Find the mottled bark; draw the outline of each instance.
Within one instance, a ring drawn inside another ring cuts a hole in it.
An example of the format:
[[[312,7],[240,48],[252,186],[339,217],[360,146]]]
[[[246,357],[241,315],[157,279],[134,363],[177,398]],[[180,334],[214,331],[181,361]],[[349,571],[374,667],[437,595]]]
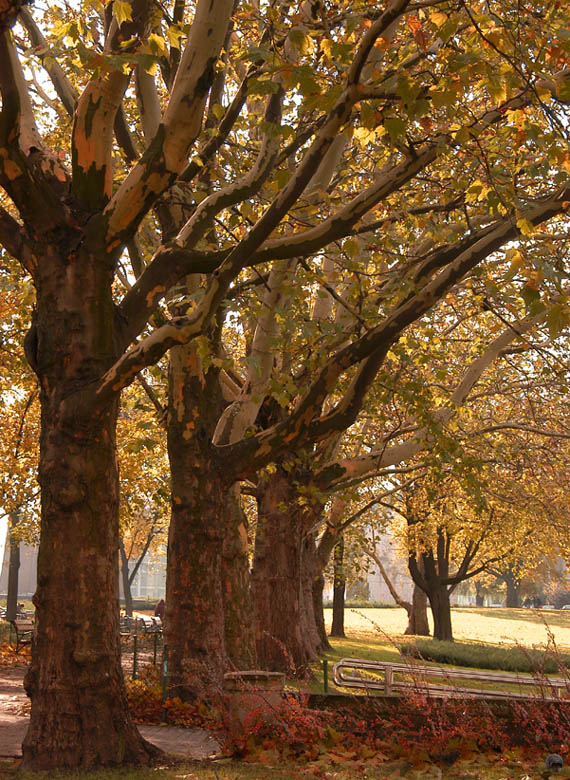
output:
[[[146,762],[158,751],[143,740],[129,715],[120,660],[118,585],[118,479],[115,456],[115,430],[118,400],[104,407],[98,406],[90,393],[91,386],[115,358],[114,319],[110,269],[105,260],[80,254],[58,257],[53,246],[46,250],[45,272],[37,274],[37,316],[34,327],[34,365],[40,381],[42,407],[39,476],[42,506],[37,592],[34,597],[36,624],[31,665],[24,684],[32,702],[30,725],[23,744],[23,769],[108,766]]]
[[[341,535],[334,549],[334,569],[333,592],[333,608],[332,623],[330,635],[337,637],[345,637],[344,624],[345,595],[346,587],[346,581],[344,571],[344,537]]]
[[[258,485],[258,525],[252,574],[252,584],[256,624],[256,644],[260,668],[300,675],[307,674],[309,663],[319,655],[313,638],[319,633],[303,631],[303,622],[306,618],[306,590],[303,586],[302,565],[305,536],[312,523],[314,517],[310,507],[299,501],[300,497],[292,474],[279,467]]]
[[[171,470],[171,519],[169,532],[166,594],[165,639],[170,648],[169,689],[172,694],[187,698],[210,694],[221,688],[226,659],[222,578],[222,552],[226,531],[226,506],[229,483],[217,467],[210,444],[212,432],[219,415],[221,400],[217,372],[212,370],[203,375],[195,348],[190,345],[176,348],[171,351],[169,378],[168,450]]]
[[[306,643],[310,650],[311,654],[320,654],[325,648],[322,642],[315,611],[314,590],[314,584],[316,568],[316,545],[314,532],[304,533],[301,542],[301,629]],[[315,524],[315,518],[313,514],[312,528]]]
[[[226,534],[224,540],[222,554],[222,583],[224,610],[226,651],[228,664],[231,669],[254,669],[256,664],[253,608],[250,589],[249,562],[247,519],[241,507],[239,486],[234,485],[226,495]]]

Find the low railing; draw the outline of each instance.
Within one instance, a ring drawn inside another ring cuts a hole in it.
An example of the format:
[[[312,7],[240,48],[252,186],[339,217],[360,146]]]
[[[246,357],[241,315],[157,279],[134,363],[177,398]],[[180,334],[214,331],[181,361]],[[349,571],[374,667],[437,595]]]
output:
[[[336,686],[363,689],[367,691],[378,690],[389,696],[400,691],[413,689],[443,696],[468,696],[494,698],[522,698],[561,699],[564,693],[570,693],[570,680],[559,677],[551,677],[468,669],[456,667],[443,667],[415,664],[384,662],[353,658],[344,658],[333,666],[333,679]],[[528,690],[524,692],[506,689],[467,687],[456,686],[455,680],[466,680],[494,685],[506,685],[521,688],[534,688],[535,692]]]

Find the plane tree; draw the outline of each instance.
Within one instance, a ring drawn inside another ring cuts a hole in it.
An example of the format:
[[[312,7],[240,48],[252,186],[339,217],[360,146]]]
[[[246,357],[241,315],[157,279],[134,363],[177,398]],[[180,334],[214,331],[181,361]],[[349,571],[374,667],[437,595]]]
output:
[[[0,187],[0,243],[33,281],[36,298],[25,348],[40,385],[41,421],[39,476],[42,510],[36,610],[36,636],[26,686],[32,702],[30,726],[23,747],[23,767],[33,769],[147,762],[155,751],[141,738],[128,713],[120,669],[117,598],[118,502],[115,433],[120,393],[142,369],[157,362],[167,350],[208,334],[224,297],[251,278],[237,279],[244,268],[299,258],[318,270],[324,248],[339,242],[349,257],[358,230],[373,238],[353,261],[368,274],[385,274],[384,285],[364,297],[366,326],[343,346],[322,348],[299,399],[291,403],[286,417],[243,439],[244,417],[235,438],[231,424],[217,441],[222,475],[213,496],[233,480],[250,475],[281,455],[350,425],[378,368],[403,331],[495,251],[565,213],[569,194],[564,165],[568,160],[559,108],[567,98],[566,53],[557,33],[566,25],[564,10],[554,5],[545,16],[505,1],[502,17],[464,7],[416,7],[407,0],[395,0],[379,13],[364,7],[311,9],[311,22],[279,12],[265,21],[254,5],[236,9],[231,2],[176,4],[170,13],[145,0],[117,1],[103,9],[87,6],[71,20],[54,4],[42,18],[25,8],[18,14],[22,25],[9,29],[21,6],[9,2],[0,9]],[[243,130],[249,119],[248,95],[261,96],[265,113],[259,129],[285,139],[256,201],[249,190],[231,193],[230,203],[215,196],[253,166]],[[352,141],[343,158],[343,184],[335,198],[323,192],[308,217],[301,197],[336,139],[344,130]],[[246,70],[212,111],[216,122],[203,130],[204,109],[226,50],[229,64],[246,62]],[[217,579],[207,592],[219,597],[220,518],[198,548],[204,569]],[[183,307],[170,310],[160,302],[187,275],[202,275],[202,282]],[[190,190],[195,205],[181,229],[165,229],[179,194]],[[138,104],[129,86],[135,69],[142,83],[153,66],[156,90]],[[224,667],[219,619],[210,645],[217,676]],[[137,278],[123,295],[114,284],[128,262]],[[74,122],[52,133],[57,100]],[[457,204],[458,228],[440,230],[451,203]],[[432,229],[415,222],[414,209],[437,215]],[[32,79],[39,66],[49,75],[56,98],[45,94],[46,79]],[[211,219],[223,223],[215,243],[206,239]],[[347,388],[338,403],[333,391],[348,375]],[[502,174],[499,189],[488,174],[490,164]],[[522,147],[533,157],[529,166],[514,153]],[[153,115],[159,118],[147,137],[143,126]],[[412,248],[425,238],[429,246],[417,255]],[[389,226],[395,226],[387,245],[381,240]],[[467,207],[456,199],[470,189]]]
[[[414,190],[405,186],[411,171],[404,172],[400,157],[394,158],[393,149],[401,148],[392,116],[385,116],[387,122],[363,133],[360,127],[351,148],[351,155],[361,154],[365,170],[355,174],[345,150],[353,130],[337,138],[309,180],[306,196],[293,216],[297,224],[284,239],[277,239],[258,255],[260,262],[278,256],[288,261],[288,267],[264,265],[262,277],[251,275],[232,290],[230,307],[237,306],[243,290],[259,289],[259,282],[264,281],[263,314],[258,317],[256,335],[251,338],[252,352],[243,371],[227,371],[227,353],[220,341],[220,329],[213,328],[198,350],[195,344],[177,349],[177,358],[171,364],[171,412],[169,420],[171,467],[175,484],[171,531],[167,618],[167,630],[172,648],[172,680],[174,685],[192,655],[199,666],[206,664],[218,679],[226,651],[241,665],[253,657],[248,647],[247,571],[247,559],[244,548],[245,528],[234,491],[228,488],[238,479],[254,474],[269,461],[282,457],[287,461],[285,471],[280,466],[275,477],[258,481],[261,515],[272,515],[276,490],[287,490],[293,441],[277,434],[271,447],[264,444],[253,461],[235,446],[240,438],[256,425],[287,424],[295,396],[302,396],[303,383],[310,388],[310,379],[319,369],[319,359],[325,354],[323,334],[318,334],[322,341],[305,342],[304,357],[311,354],[313,361],[299,361],[286,354],[285,364],[290,367],[288,376],[275,370],[280,361],[275,344],[275,318],[283,318],[283,284],[288,285],[287,276],[294,278],[301,295],[331,296],[338,302],[339,293],[326,277],[343,276],[342,268],[358,275],[365,259],[369,264],[366,274],[373,279],[392,275],[392,288],[383,289],[378,303],[370,302],[362,308],[362,285],[339,284],[350,288],[346,291],[345,312],[361,308],[359,325],[389,311],[389,304],[397,301],[398,291],[411,268],[397,264],[388,271],[381,256],[383,251],[401,252],[402,243],[416,243],[426,225],[413,220],[405,226],[410,232],[404,240],[397,232],[404,229],[398,222],[406,222],[397,206],[400,199],[407,201]],[[243,136],[255,142],[256,158],[245,174],[227,184],[227,172],[203,160],[201,201],[193,211],[184,200],[192,215],[181,232],[186,240],[195,241],[200,237],[216,246],[222,245],[229,230],[238,236],[244,228],[236,212],[236,203],[248,202],[241,210],[250,221],[262,214],[268,199],[290,175],[290,170],[300,158],[298,143],[302,143],[308,108],[320,107],[316,92],[310,100],[305,92],[317,89],[309,83],[305,63],[314,54],[313,39],[331,34],[323,20],[303,10],[294,20],[296,28],[288,32],[283,50],[272,48],[271,55],[297,76],[305,68],[299,89],[307,99],[299,103],[286,102],[292,86],[287,79],[280,84],[285,97],[273,86],[266,85],[260,91],[269,93],[269,98],[255,102],[238,91],[246,106],[248,120],[243,129]],[[416,193],[411,195],[423,203],[417,207],[417,215],[443,215],[429,228],[439,241],[455,239],[455,251],[466,246],[456,239],[459,234],[471,231],[474,213],[463,223],[445,224],[449,214],[461,209],[461,197],[425,206],[425,192],[415,179]],[[365,243],[369,228],[353,229],[354,220],[383,200],[387,200],[386,213],[393,214],[375,223],[384,226],[397,223],[387,243]],[[396,46],[403,57],[411,43],[414,54],[405,58],[406,90],[408,86],[407,73],[416,78],[428,57],[438,53],[441,42],[419,54],[417,37],[422,38],[417,29],[414,35],[403,36]],[[296,228],[321,223],[339,230],[339,219],[347,232],[365,236],[356,241],[343,242],[340,254],[336,249],[323,259],[316,251],[312,241],[330,243],[333,234]],[[393,178],[386,191],[381,191],[388,179],[381,176],[379,182],[362,190],[371,198],[353,197],[349,206],[334,211],[348,187],[351,194],[364,186],[374,174],[369,163],[372,158],[375,167],[386,161],[384,176]],[[477,202],[475,223],[482,224],[494,213],[501,213],[494,189],[487,188]],[[333,84],[339,66],[334,57],[319,56],[317,71],[321,93]],[[258,538],[258,561],[266,561],[268,570],[274,571],[276,550],[271,544],[274,534],[265,521],[261,525],[268,540],[269,556],[262,555],[262,533]],[[472,200],[485,189],[476,172],[481,166],[481,159],[477,156],[463,188],[474,187],[469,196]],[[280,139],[273,128],[279,113],[282,131],[288,139],[294,134],[290,126],[301,128],[280,157],[276,156]],[[182,305],[200,295],[200,282],[196,277],[181,299]],[[453,177],[447,166],[433,166],[441,177],[440,189],[449,188]],[[417,162],[420,168],[432,165],[440,156],[433,146],[428,155]],[[365,70],[363,78],[369,78],[380,61],[382,44]],[[299,426],[299,446],[303,448],[312,437],[307,426]],[[274,643],[272,631],[263,626],[258,631],[258,641]],[[225,89],[236,78],[229,65],[224,69],[223,82]],[[358,402],[343,421],[338,414],[334,425],[345,427],[354,416]],[[256,572],[260,568],[254,564],[254,588],[257,606],[262,602]],[[321,168],[321,182],[334,181],[321,194],[315,186]],[[188,612],[201,630],[189,633]],[[282,24],[285,36],[289,20],[275,16],[274,25]],[[222,321],[229,307],[226,302],[216,315],[217,322]],[[267,608],[274,597],[266,591],[263,596]],[[258,33],[267,57],[267,43],[260,29]],[[188,553],[197,548],[201,551],[202,561]],[[296,589],[297,577],[290,577],[291,589]],[[410,264],[419,262],[410,249]],[[211,437],[222,451],[210,448]],[[223,109],[215,103],[211,108],[213,114]],[[287,163],[289,171],[279,168],[279,161]],[[296,388],[295,393],[282,392],[287,386]],[[387,47],[393,36],[391,30],[386,37]],[[208,579],[202,584],[202,572],[208,572]],[[461,170],[466,171],[465,159],[461,157]],[[484,122],[497,120],[486,114]],[[321,47],[327,52],[330,44],[324,42]],[[294,325],[284,333],[290,338]],[[413,125],[415,112],[417,106],[410,112]],[[259,126],[252,135],[252,122]],[[451,108],[452,101],[447,103],[446,116]],[[283,494],[277,501],[277,505],[284,503]],[[245,651],[240,659],[236,648]],[[338,340],[332,333],[332,347]],[[225,615],[219,608],[225,601]],[[330,338],[327,353],[332,354]],[[226,574],[218,575],[224,565]],[[307,267],[310,257],[314,267]]]

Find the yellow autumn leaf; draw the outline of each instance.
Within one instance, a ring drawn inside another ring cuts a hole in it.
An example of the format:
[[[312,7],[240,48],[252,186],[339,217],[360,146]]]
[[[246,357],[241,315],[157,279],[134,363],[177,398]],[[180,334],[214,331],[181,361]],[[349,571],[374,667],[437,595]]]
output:
[[[113,9],[114,15],[120,27],[124,22],[132,20],[132,8],[131,3],[127,0],[114,0],[113,5]]]
[[[152,32],[148,37],[148,42],[151,49],[153,53],[162,55],[166,56],[168,53],[165,40],[164,38]]]
[[[526,219],[522,218],[517,220],[516,224],[522,236],[532,235],[535,229],[533,223]]]

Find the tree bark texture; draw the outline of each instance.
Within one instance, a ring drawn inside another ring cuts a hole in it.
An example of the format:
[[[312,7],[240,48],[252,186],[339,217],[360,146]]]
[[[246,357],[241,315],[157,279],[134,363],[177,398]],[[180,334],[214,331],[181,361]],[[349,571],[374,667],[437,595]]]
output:
[[[193,345],[185,345],[171,350],[169,377],[168,449],[171,472],[171,519],[169,531],[166,593],[165,640],[169,647],[169,692],[184,698],[202,697],[221,689],[223,674],[226,663],[224,605],[222,582],[222,553],[226,530],[226,508],[229,485],[223,474],[219,472],[210,443],[214,425],[219,415],[219,382],[215,370],[202,375],[197,364],[198,358]]]
[[[443,641],[453,641],[453,637],[451,619],[450,595],[447,586],[436,583],[430,583],[430,587],[427,593],[432,612],[434,624],[434,638]]]
[[[427,614],[427,595],[418,585],[414,584],[412,598],[412,602],[409,606],[408,613],[408,624],[404,633],[408,635],[430,636],[430,632]]]
[[[227,663],[232,670],[241,670],[254,669],[256,665],[253,607],[251,597],[249,567],[249,553],[247,519],[241,507],[239,485],[233,485],[226,495],[226,531],[222,552],[222,586],[223,596]]]
[[[314,588],[315,577],[318,569],[316,540],[314,532],[309,531],[302,536],[301,543],[301,628],[306,642],[311,649],[312,653],[316,655],[327,649],[328,641],[323,644],[319,628],[317,615],[315,611]],[[316,523],[317,515],[313,515],[312,528]],[[322,612],[322,599],[321,601],[321,614],[324,629],[324,616]]]
[[[45,272],[37,277],[37,316],[33,335],[35,368],[40,381],[42,410],[39,475],[42,505],[37,591],[34,597],[36,622],[31,665],[24,684],[32,702],[30,725],[23,744],[22,767],[28,770],[74,767],[112,766],[147,762],[158,751],[143,740],[130,717],[124,689],[119,646],[118,557],[118,479],[115,456],[115,431],[118,399],[103,407],[91,396],[91,385],[115,360],[114,326],[115,320],[108,265],[78,254],[59,259],[51,247]]]
[[[252,585],[256,623],[255,627],[258,662],[261,668],[299,675],[306,674],[310,662],[317,657],[318,647],[314,645],[318,630],[307,632],[303,621],[309,612],[305,603],[306,590],[302,585],[302,570],[305,535],[313,523],[314,516],[310,506],[299,502],[300,495],[295,485],[292,475],[279,466],[272,474],[258,482],[258,524],[252,573]]]
[[[346,585],[346,581],[344,573],[344,537],[341,535],[334,549],[334,569],[333,592],[333,606],[332,623],[330,635],[337,637],[345,637],[344,624],[345,597]]]
[[[325,580],[323,573],[319,572],[313,579],[313,586],[312,590],[313,600],[313,611],[320,642],[321,653],[331,649],[331,645],[328,639],[324,618],[323,603],[323,595]]]

